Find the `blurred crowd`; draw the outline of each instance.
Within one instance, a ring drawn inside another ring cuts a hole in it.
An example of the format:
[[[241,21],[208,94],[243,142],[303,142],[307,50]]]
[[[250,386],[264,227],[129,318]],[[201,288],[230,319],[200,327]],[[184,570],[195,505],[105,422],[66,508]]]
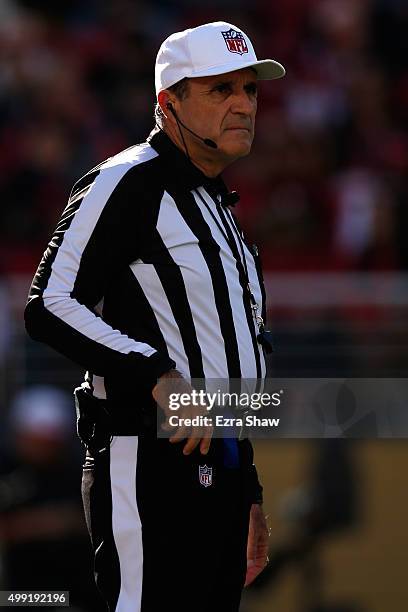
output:
[[[92,557],[80,499],[81,460],[74,435],[74,423],[71,395],[56,387],[49,385],[33,385],[19,391],[13,398],[8,419],[2,419],[2,435],[7,434],[0,447],[0,588],[5,590],[26,591],[50,590],[70,592],[70,608],[75,612],[96,612],[103,609],[93,582],[92,569]]]
[[[287,76],[280,81],[261,83],[256,138],[252,154],[225,173],[229,186],[238,190],[242,198],[237,210],[251,239],[260,243],[266,270],[396,270],[408,267],[408,256],[405,239],[408,153],[408,81],[407,52],[408,4],[403,0],[252,0],[213,0],[199,4],[188,2],[123,0],[54,2],[50,0],[1,0],[0,9],[0,275],[16,272],[32,273],[76,179],[99,162],[123,148],[144,140],[153,125],[154,86],[153,71],[155,56],[161,41],[173,31],[222,18],[242,28],[252,37],[259,57],[274,57],[287,67]]]

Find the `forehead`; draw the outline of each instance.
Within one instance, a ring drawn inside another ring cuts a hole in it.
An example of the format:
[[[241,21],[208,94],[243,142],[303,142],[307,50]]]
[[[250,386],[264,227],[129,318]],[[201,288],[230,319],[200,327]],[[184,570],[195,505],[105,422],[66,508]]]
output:
[[[221,82],[227,82],[238,83],[242,82],[246,83],[248,82],[252,82],[257,79],[257,71],[253,68],[244,68],[239,70],[217,75],[202,77],[190,78],[189,80],[193,85],[207,87],[213,84]]]

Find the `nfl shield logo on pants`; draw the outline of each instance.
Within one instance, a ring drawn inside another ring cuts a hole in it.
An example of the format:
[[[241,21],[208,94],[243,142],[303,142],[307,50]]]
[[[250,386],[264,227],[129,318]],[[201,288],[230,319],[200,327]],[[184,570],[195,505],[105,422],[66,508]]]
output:
[[[202,466],[199,466],[199,478],[200,484],[201,484],[205,487],[212,485],[212,468],[211,468],[206,465]]]

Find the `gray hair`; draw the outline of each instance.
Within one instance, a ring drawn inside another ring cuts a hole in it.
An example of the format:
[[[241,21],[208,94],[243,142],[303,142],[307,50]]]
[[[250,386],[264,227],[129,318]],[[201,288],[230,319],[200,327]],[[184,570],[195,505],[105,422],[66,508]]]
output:
[[[178,100],[184,100],[188,96],[190,87],[189,83],[189,79],[186,77],[184,78],[168,88],[167,88],[170,92],[174,94]],[[165,116],[158,102],[156,102],[154,110],[154,116],[156,123],[160,128],[164,127]]]

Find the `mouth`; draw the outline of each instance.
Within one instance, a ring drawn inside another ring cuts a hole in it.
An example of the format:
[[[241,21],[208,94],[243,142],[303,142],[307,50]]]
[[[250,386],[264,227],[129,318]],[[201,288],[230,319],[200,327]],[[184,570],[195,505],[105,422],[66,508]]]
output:
[[[251,135],[251,131],[249,128],[241,127],[232,127],[224,129],[227,132],[234,132],[238,135],[240,132],[242,135],[246,135],[250,136]]]

